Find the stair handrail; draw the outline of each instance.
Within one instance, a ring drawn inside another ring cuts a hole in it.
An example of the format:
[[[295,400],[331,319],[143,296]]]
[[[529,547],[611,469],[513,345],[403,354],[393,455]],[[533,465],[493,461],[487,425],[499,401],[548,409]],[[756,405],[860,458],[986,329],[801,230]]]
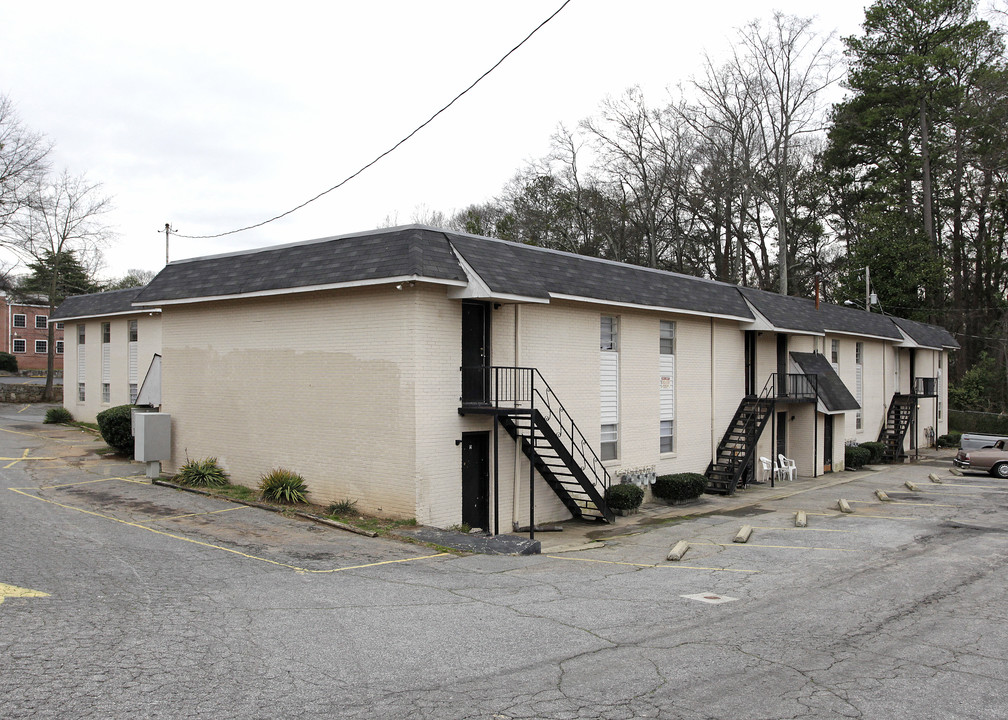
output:
[[[533,369],[534,374],[533,389],[534,395],[540,399],[545,407],[545,413],[540,407],[539,412],[547,421],[554,417],[561,434],[568,439],[571,452],[580,455],[580,465],[586,473],[590,472],[593,482],[601,486],[603,492],[611,486],[611,478],[591,444],[580,430],[569,412],[538,369]],[[565,424],[565,419],[570,422]]]

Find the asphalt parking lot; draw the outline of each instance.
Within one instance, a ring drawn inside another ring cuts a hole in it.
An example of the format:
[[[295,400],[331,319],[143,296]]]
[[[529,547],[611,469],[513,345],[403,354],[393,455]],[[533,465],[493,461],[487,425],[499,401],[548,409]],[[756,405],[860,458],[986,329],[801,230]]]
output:
[[[353,718],[801,717],[1000,718],[1008,715],[1003,679],[1008,633],[1004,578],[1008,569],[1008,484],[980,474],[952,475],[947,458],[927,457],[918,463],[762,487],[680,508],[653,508],[611,526],[569,526],[561,533],[541,533],[544,554],[526,557],[445,554],[421,545],[366,538],[273,513],[152,485],[141,478],[142,467],[94,454],[102,444],[83,432],[40,425],[41,408],[0,406],[0,703],[5,717],[267,717],[314,714]],[[690,543],[682,561],[665,559],[678,540]],[[753,528],[748,543],[732,542],[742,525]],[[794,527],[798,511],[806,512],[808,527]],[[838,511],[843,497],[854,512]]]

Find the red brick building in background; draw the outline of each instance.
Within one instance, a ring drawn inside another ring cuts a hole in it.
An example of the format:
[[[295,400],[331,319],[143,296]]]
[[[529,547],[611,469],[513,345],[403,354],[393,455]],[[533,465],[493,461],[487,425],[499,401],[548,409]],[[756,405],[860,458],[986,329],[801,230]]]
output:
[[[19,370],[28,370],[45,371],[47,367],[48,339],[48,305],[18,303],[7,297],[0,295],[0,325],[2,332],[0,343],[0,351],[10,353],[17,359]],[[61,323],[57,323],[55,331],[55,341],[54,370],[61,373],[63,369],[63,353],[64,331]]]

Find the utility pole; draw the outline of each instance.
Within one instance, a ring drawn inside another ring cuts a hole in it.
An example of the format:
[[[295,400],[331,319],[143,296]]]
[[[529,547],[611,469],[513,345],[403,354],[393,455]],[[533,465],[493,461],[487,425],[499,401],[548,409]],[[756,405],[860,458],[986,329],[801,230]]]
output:
[[[173,230],[170,225],[170,223],[165,223],[164,227],[165,239],[165,250],[166,266],[169,262],[169,240],[170,234]]]
[[[865,268],[865,300],[866,304],[865,307],[866,311],[870,312],[870,273],[869,268],[867,265]]]

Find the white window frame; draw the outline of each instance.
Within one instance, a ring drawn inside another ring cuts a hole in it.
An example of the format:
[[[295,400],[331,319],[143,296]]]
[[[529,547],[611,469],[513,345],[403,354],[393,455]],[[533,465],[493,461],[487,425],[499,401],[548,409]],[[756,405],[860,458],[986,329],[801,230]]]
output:
[[[659,347],[659,352],[663,355],[675,355],[676,331],[676,322],[667,320],[660,320]]]
[[[64,340],[57,340],[55,346],[55,354],[64,354]]]
[[[676,322],[669,320],[660,320],[659,329],[659,454],[675,453],[675,405],[676,401],[675,382]]]
[[[20,313],[14,313],[12,316],[12,327],[17,328],[27,328],[27,321],[26,314]]]
[[[46,329],[48,326],[48,315],[35,315],[35,329]]]
[[[48,341],[41,339],[36,339],[35,342],[35,350],[34,350],[36,354],[48,354]]]
[[[130,404],[135,404],[138,396],[138,383],[129,383],[129,390]]]
[[[138,341],[138,321],[134,319],[129,321],[127,325],[128,337],[128,342],[134,342],[134,343]]]
[[[860,341],[855,343],[855,369],[856,397],[859,407],[855,415],[855,428],[857,432],[863,430],[863,371],[864,349],[864,343]]]
[[[619,316],[602,315],[600,318],[600,350],[607,352],[619,352]]]
[[[86,341],[86,325],[82,323],[77,325],[77,345],[84,345]]]
[[[86,388],[84,382],[78,382],[78,403],[85,403],[86,393]]]
[[[102,403],[110,403],[110,382],[103,382],[101,386],[102,396]]]
[[[27,340],[23,338],[14,338],[12,341],[12,353],[26,353]],[[18,348],[20,343],[20,350]]]
[[[611,424],[605,424],[601,426],[600,439],[600,460],[604,461],[615,460],[618,458],[618,422]]]
[[[675,422],[673,418],[666,420],[660,420],[659,425],[659,436],[660,454],[666,454],[675,452],[675,441],[674,428]]]

